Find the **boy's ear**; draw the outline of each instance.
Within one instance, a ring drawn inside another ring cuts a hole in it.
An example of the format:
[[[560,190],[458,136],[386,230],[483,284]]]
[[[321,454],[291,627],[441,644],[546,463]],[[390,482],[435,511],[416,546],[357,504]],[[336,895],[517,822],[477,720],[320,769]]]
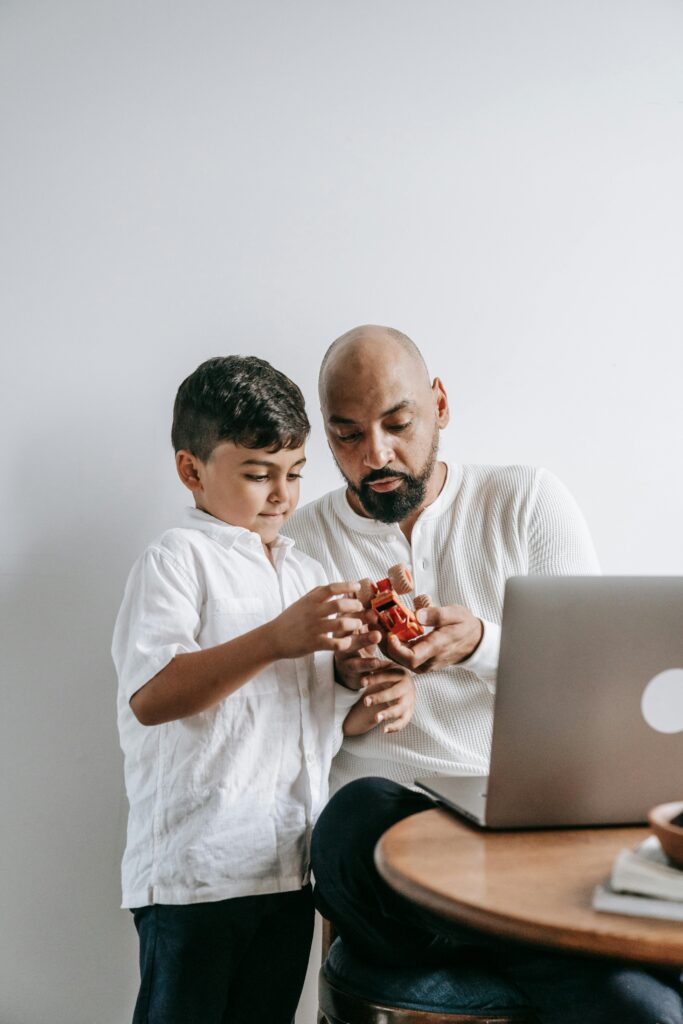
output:
[[[179,450],[176,454],[175,458],[178,475],[184,486],[194,493],[201,488],[201,481],[199,471],[199,461],[192,453],[187,450]]]

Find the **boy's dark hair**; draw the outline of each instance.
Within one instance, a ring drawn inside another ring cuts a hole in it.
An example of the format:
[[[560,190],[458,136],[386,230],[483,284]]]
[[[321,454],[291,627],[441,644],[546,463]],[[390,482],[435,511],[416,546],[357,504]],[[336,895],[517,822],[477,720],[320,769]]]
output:
[[[187,450],[205,463],[215,448],[222,441],[230,441],[248,448],[265,448],[273,451],[301,447],[310,432],[302,391],[289,378],[261,358],[233,356],[211,358],[201,364],[179,387],[174,404],[172,440],[175,451]]]

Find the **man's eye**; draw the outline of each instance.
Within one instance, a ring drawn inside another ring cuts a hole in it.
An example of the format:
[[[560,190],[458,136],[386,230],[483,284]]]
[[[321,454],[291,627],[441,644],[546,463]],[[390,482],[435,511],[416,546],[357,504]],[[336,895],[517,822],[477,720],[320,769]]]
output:
[[[395,424],[388,425],[388,429],[395,432],[400,432],[406,429],[412,425],[412,421],[406,421],[406,422]]]
[[[360,432],[355,432],[350,434],[344,435],[337,435],[337,441],[344,443],[348,443],[356,441],[360,436]]]

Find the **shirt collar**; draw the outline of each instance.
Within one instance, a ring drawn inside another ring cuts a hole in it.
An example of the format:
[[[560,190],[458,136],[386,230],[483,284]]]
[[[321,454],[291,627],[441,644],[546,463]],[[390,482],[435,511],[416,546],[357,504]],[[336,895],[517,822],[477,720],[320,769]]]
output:
[[[262,549],[262,541],[259,535],[242,527],[236,527],[205,512],[195,507],[186,507],[184,511],[182,525],[199,530],[228,550],[237,545],[247,548],[255,548]],[[289,549],[295,542],[288,537],[278,535],[271,545],[272,550],[280,548]],[[282,551],[283,557],[287,551]]]
[[[398,523],[387,524],[376,520],[359,515],[350,505],[347,496],[347,488],[343,487],[332,493],[332,499],[335,510],[346,524],[358,532],[370,535],[383,535],[394,532],[402,535]],[[459,490],[462,479],[462,466],[454,463],[446,463],[446,478],[443,486],[437,498],[421,512],[416,522],[423,522],[440,516],[453,502]]]

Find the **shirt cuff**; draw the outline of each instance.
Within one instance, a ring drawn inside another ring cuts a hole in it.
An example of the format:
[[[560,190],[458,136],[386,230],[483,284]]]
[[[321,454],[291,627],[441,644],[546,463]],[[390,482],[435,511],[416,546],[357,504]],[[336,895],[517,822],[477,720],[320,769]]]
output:
[[[470,657],[458,663],[455,667],[467,669],[485,681],[490,691],[494,692],[495,688],[499,660],[501,636],[501,625],[481,619],[483,627],[483,636],[477,648]]]
[[[335,701],[335,709],[345,714],[360,698],[363,692],[361,689],[353,690],[335,681],[334,697]]]

